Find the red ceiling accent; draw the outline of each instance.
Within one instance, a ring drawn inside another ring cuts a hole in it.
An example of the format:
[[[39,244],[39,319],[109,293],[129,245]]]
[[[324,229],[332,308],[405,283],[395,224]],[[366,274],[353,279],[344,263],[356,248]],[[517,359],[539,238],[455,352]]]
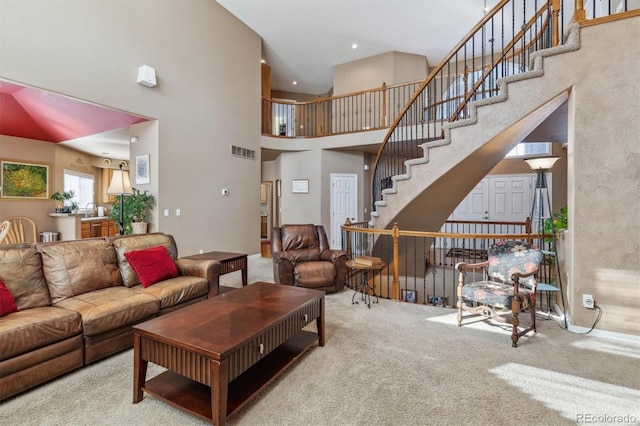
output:
[[[52,142],[56,143],[127,127],[141,122],[148,121],[148,119],[53,93],[0,80],[0,134],[18,137]]]

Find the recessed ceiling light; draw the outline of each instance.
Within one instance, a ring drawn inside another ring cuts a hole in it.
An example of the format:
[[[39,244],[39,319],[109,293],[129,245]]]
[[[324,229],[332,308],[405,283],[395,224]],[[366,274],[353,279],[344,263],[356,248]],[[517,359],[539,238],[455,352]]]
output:
[[[358,47],[357,43],[353,43],[351,47],[353,48],[351,49],[355,49],[354,50],[358,48]]]
[[[298,84],[297,81],[293,81],[292,83],[293,85],[297,85]]]

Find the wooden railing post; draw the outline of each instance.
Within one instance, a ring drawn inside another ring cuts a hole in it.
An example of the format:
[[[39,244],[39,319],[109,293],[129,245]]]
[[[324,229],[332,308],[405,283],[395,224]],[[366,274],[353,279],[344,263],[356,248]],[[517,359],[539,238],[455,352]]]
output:
[[[575,10],[574,14],[576,22],[578,22],[582,21],[586,19],[586,12],[584,9],[584,1],[582,0],[575,0]]]
[[[317,127],[316,132],[317,136],[321,136],[323,135],[322,116],[322,97],[320,96],[319,95],[316,101],[317,105]]]
[[[382,89],[382,107],[381,122],[381,126],[382,128],[386,127],[386,107],[387,89],[386,82],[383,82]]]
[[[552,6],[553,28],[552,43],[553,47],[559,46],[560,41],[560,37],[559,33],[560,29],[559,20],[560,6],[561,0],[552,0]]]
[[[393,265],[393,273],[392,292],[391,296],[392,300],[400,300],[400,293],[399,270],[399,232],[400,232],[398,224],[394,223],[392,230],[393,252],[393,257],[392,261]]]
[[[346,235],[346,243],[347,259],[352,259],[352,253],[351,246],[352,248],[351,239],[351,232],[347,230]],[[349,218],[347,216],[344,226],[349,227],[351,226],[351,222]]]

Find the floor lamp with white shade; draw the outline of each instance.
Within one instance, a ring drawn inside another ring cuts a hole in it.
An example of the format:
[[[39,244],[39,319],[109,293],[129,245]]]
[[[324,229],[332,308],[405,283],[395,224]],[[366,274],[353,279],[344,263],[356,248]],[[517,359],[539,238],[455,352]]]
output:
[[[551,204],[547,185],[546,174],[553,166],[560,157],[555,157],[548,156],[544,157],[534,158],[524,160],[536,174],[536,184],[533,202],[531,212],[532,226],[530,232],[536,226],[537,236],[537,246],[542,249],[544,254],[553,255],[555,259],[556,274],[558,287],[553,286],[547,283],[539,283],[537,287],[539,291],[546,291],[548,295],[551,292],[560,291],[563,309],[566,309],[562,284],[562,279],[558,260],[556,230],[552,218]],[[545,223],[548,220],[551,225],[552,245],[550,252],[543,250],[544,245]],[[566,314],[563,314],[565,328],[568,328]]]
[[[119,195],[120,201],[119,234],[124,235],[124,195],[128,195],[133,194],[133,192],[130,181],[129,172],[122,169],[123,165],[121,162],[118,170],[114,170],[113,174],[107,193],[111,195]]]

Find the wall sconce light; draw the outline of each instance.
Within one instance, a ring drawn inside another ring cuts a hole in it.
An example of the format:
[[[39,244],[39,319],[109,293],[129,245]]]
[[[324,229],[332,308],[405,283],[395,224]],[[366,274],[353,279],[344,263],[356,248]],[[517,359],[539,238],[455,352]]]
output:
[[[146,87],[153,87],[157,86],[156,79],[155,69],[146,65],[142,65],[144,66],[139,67],[138,71],[137,82],[138,83]]]
[[[135,144],[133,143],[137,143],[139,139],[138,138],[137,136],[132,136],[130,139],[130,143]]]

